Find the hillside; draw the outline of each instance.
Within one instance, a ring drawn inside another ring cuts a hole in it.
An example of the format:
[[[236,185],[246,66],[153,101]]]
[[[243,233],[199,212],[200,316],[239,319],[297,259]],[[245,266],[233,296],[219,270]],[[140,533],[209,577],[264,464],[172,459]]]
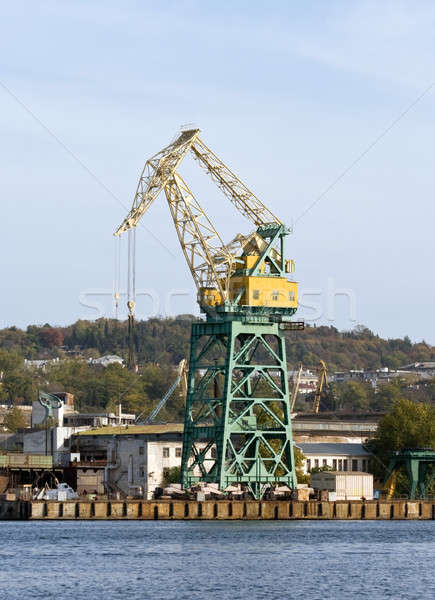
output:
[[[24,331],[13,327],[0,330],[0,404],[29,404],[37,395],[38,389],[54,392],[67,391],[75,395],[76,407],[83,411],[113,410],[120,401],[126,410],[148,414],[167,390],[175,378],[175,365],[188,354],[192,316],[184,316],[176,319],[153,319],[137,322],[135,342],[140,370],[136,374],[116,363],[104,368],[89,363],[86,359],[111,354],[127,357],[127,323],[113,320],[79,321],[67,327],[30,326]],[[300,361],[305,367],[315,367],[320,359],[326,362],[330,373],[339,370],[356,369],[397,368],[413,362],[435,361],[435,348],[425,343],[412,344],[409,339],[383,339],[361,326],[350,332],[340,332],[332,327],[308,327],[303,331],[287,333],[287,348],[289,368],[295,368]],[[374,389],[370,384],[353,381],[334,386],[330,390],[329,399],[324,399],[322,408],[343,413],[385,411],[400,397],[432,403],[435,399],[435,381],[417,382],[398,380]],[[183,417],[183,399],[175,393],[159,417],[165,420],[181,421]],[[23,359],[45,359],[60,358],[42,368],[28,368]],[[295,410],[306,410],[309,405],[299,398]]]
[[[301,362],[306,366],[315,366],[321,358],[327,363],[330,371],[352,369],[389,367],[394,369],[413,362],[435,360],[435,348],[423,342],[413,344],[408,338],[384,339],[374,334],[367,328],[360,326],[349,332],[339,332],[335,327],[308,327],[303,331],[287,332],[287,356],[290,366]],[[17,353],[24,358],[31,359],[81,355],[96,357],[106,354],[117,354],[125,358],[127,354],[127,323],[113,320],[100,319],[96,321],[78,321],[68,327],[30,326],[24,331],[14,327],[0,330],[0,348]],[[136,323],[135,343],[139,363],[158,363],[162,365],[175,365],[188,354],[191,321],[195,318],[189,315],[182,315],[176,318],[166,319],[154,318]]]

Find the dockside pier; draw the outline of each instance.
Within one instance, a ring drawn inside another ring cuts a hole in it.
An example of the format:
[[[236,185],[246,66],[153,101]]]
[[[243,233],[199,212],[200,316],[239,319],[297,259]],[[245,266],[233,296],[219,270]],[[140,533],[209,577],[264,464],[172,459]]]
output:
[[[83,501],[79,500],[63,501],[1,501],[0,506],[0,520],[196,520],[364,520],[383,520],[414,519],[435,520],[435,501],[428,500],[362,501],[268,501],[186,501],[182,500],[160,501],[140,501],[136,500],[114,501]]]

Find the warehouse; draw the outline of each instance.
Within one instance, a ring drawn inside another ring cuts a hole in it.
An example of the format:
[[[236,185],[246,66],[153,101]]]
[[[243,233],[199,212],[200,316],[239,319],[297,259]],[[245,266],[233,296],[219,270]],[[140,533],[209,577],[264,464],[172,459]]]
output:
[[[303,468],[304,472],[308,473],[313,469],[328,467],[335,471],[352,471],[367,472],[370,453],[366,450],[362,444],[356,443],[297,443],[296,446],[301,450],[305,457]]]

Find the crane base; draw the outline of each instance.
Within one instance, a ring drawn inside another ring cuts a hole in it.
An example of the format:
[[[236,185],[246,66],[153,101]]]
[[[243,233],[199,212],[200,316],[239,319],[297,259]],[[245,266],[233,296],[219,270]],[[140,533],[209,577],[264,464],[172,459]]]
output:
[[[258,500],[270,485],[285,485],[294,489],[297,484],[294,460],[284,332],[278,323],[255,323],[238,320],[210,321],[192,323],[192,331],[181,471],[181,482],[184,490],[201,481],[218,484],[220,491],[231,485],[241,484]]]

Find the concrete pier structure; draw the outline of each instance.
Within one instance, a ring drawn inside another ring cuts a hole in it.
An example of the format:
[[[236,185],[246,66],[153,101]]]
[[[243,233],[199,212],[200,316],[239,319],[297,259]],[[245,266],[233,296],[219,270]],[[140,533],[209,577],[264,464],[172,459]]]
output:
[[[179,500],[165,501],[140,501],[136,500],[114,501],[99,501],[95,502],[75,500],[61,502],[55,501],[0,501],[0,520],[165,520],[344,520],[410,520],[414,519],[435,520],[435,501],[415,501],[408,500],[386,501],[339,501],[335,502],[315,501],[237,501],[225,500],[200,502]]]

